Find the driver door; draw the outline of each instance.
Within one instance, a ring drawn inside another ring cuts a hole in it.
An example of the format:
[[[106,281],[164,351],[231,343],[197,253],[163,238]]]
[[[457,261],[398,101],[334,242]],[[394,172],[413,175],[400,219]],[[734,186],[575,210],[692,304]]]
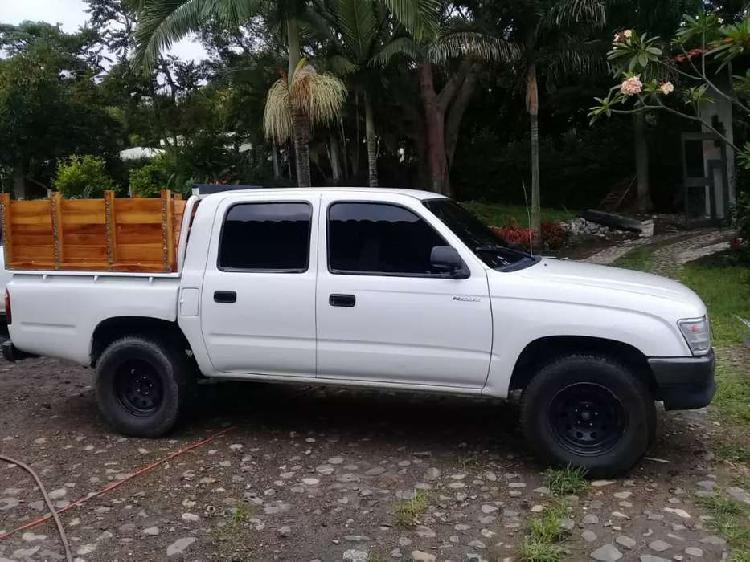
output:
[[[369,194],[365,200],[356,194],[323,196],[318,237],[326,241],[319,246],[324,252],[319,261],[317,299],[318,378],[479,389],[484,386],[488,373],[492,343],[492,320],[486,273],[478,262],[442,224],[433,224],[421,215],[424,208],[420,201],[406,196],[398,205]],[[467,279],[448,278],[431,268],[430,256],[434,246],[454,245],[470,270]]]

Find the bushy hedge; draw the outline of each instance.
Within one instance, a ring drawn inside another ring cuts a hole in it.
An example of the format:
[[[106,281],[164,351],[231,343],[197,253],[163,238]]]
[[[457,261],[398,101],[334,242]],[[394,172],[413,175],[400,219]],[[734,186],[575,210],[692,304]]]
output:
[[[114,190],[116,186],[114,181],[109,175],[106,168],[106,163],[103,158],[90,155],[74,155],[68,158],[59,161],[53,183],[53,187],[66,197],[71,198],[81,198],[102,197],[105,190]]]

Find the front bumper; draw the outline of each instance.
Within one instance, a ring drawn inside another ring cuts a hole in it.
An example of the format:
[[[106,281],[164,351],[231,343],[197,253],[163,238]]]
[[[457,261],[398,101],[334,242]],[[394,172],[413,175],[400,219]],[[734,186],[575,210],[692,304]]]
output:
[[[680,410],[701,408],[707,406],[712,400],[716,390],[715,377],[715,357],[712,349],[707,355],[700,357],[678,357],[652,358],[648,360],[657,386],[657,399],[664,402],[665,410]]]

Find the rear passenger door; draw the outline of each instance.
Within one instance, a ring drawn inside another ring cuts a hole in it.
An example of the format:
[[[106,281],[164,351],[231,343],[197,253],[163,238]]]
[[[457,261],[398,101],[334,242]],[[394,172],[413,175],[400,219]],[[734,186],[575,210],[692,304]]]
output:
[[[432,224],[424,218],[425,208],[418,200],[406,197],[400,202],[381,200],[374,193],[364,200],[360,194],[324,196],[321,203],[320,237],[327,240],[321,247],[317,296],[318,352],[318,378],[479,389],[484,386],[488,373],[492,342],[492,321],[486,273],[477,260],[443,224]],[[459,252],[471,274],[466,279],[450,278],[432,269],[430,258],[432,247],[451,245]]]
[[[289,376],[314,376],[316,369],[315,291],[317,258],[316,206],[319,195],[290,199],[230,200],[220,205],[215,220],[221,223],[220,235],[211,242],[201,297],[201,318],[203,335],[211,362],[217,371],[231,375],[262,374]]]

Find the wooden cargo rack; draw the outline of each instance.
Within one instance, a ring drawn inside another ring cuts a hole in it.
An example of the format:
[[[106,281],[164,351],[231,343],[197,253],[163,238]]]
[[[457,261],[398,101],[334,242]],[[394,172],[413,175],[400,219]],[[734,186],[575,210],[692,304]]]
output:
[[[106,191],[103,199],[65,199],[55,192],[48,199],[21,201],[11,200],[9,194],[0,194],[0,204],[6,268],[10,270],[95,270],[125,272],[173,272],[177,270],[177,247],[186,202],[179,195],[163,189],[160,198],[116,198],[113,191]]]

